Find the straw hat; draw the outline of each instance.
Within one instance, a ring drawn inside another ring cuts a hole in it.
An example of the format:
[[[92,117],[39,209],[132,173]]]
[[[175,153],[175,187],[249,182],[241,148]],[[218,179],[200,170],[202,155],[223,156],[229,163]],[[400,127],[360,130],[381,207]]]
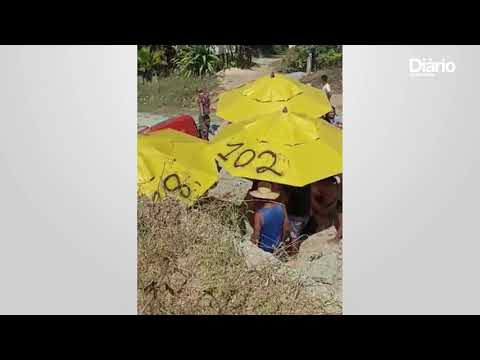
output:
[[[259,182],[257,190],[251,191],[250,193],[253,197],[263,199],[273,200],[277,199],[280,195],[281,194],[272,191],[272,187],[270,183],[269,182],[265,182],[261,181],[263,182]]]

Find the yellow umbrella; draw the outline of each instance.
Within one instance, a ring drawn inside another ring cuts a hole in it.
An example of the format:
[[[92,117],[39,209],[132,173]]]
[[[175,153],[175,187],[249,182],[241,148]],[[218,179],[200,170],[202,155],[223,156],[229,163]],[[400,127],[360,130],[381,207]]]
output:
[[[311,117],[318,118],[332,110],[331,105],[326,95],[323,91],[308,85],[305,85],[287,76],[276,74],[271,74],[274,76],[264,76],[237,88],[220,94],[216,115],[221,118],[233,123],[246,120],[258,115],[280,111],[286,106],[293,112]]]
[[[211,144],[215,149],[219,161],[226,170],[233,176],[243,177],[296,186],[302,186],[335,175],[342,173],[342,131],[325,121],[307,117],[286,111],[278,113],[261,115],[255,118],[226,126],[213,140]]]
[[[178,131],[167,129],[155,133],[138,136],[137,170],[138,174],[138,192],[143,195],[162,198],[167,194],[171,195],[180,199],[191,205],[218,180],[218,174],[214,159],[215,155],[208,142]]]

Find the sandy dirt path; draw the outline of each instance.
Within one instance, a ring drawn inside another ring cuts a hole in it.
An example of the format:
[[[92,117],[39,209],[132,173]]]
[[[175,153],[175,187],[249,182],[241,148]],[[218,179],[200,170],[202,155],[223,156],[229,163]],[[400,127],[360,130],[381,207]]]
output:
[[[274,64],[282,60],[279,58],[258,58],[253,61],[257,64],[250,69],[245,69],[233,68],[223,71],[218,74],[222,79],[220,86],[221,90],[228,90],[239,86],[245,83],[256,79],[264,75],[270,74],[274,68]]]

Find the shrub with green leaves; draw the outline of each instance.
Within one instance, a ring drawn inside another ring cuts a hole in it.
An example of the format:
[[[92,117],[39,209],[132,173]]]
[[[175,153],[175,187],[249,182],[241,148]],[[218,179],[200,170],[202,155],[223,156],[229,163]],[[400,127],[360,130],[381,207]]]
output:
[[[156,50],[151,47],[153,46],[140,46],[137,51],[137,60],[138,72],[142,75],[144,79],[151,80],[154,74],[158,74],[160,67],[167,65],[167,64],[164,52],[161,50]]]
[[[272,45],[272,54],[284,54],[288,49],[288,45]]]
[[[191,46],[182,46],[178,47],[176,56],[174,62],[177,72],[181,75],[188,78],[194,76],[199,76],[201,77],[213,74],[217,71],[220,60],[215,54],[211,45],[193,45]]]
[[[283,71],[288,72],[305,71],[308,56],[308,52],[306,48],[302,46],[296,46],[288,50],[282,62]]]
[[[335,45],[298,45],[288,50],[282,64],[285,72],[305,71],[309,54],[311,51],[313,54],[313,70],[317,70],[321,68],[332,66],[340,65],[342,61],[342,51],[341,46]]]
[[[340,65],[342,62],[342,53],[336,49],[332,48],[330,48],[325,50],[325,51],[318,54],[315,59],[316,64],[321,68],[326,67]]]

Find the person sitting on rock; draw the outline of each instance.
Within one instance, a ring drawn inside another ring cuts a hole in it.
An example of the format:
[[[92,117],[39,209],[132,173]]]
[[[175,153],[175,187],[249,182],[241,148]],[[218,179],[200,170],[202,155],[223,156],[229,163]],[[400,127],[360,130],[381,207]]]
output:
[[[280,203],[274,201],[279,198],[280,193],[272,191],[272,185],[267,182],[259,182],[257,190],[250,191],[250,195],[254,198],[261,201],[261,205],[254,215],[254,231],[251,239],[253,243],[266,252],[273,253],[281,245],[289,231],[288,219],[285,207]]]

